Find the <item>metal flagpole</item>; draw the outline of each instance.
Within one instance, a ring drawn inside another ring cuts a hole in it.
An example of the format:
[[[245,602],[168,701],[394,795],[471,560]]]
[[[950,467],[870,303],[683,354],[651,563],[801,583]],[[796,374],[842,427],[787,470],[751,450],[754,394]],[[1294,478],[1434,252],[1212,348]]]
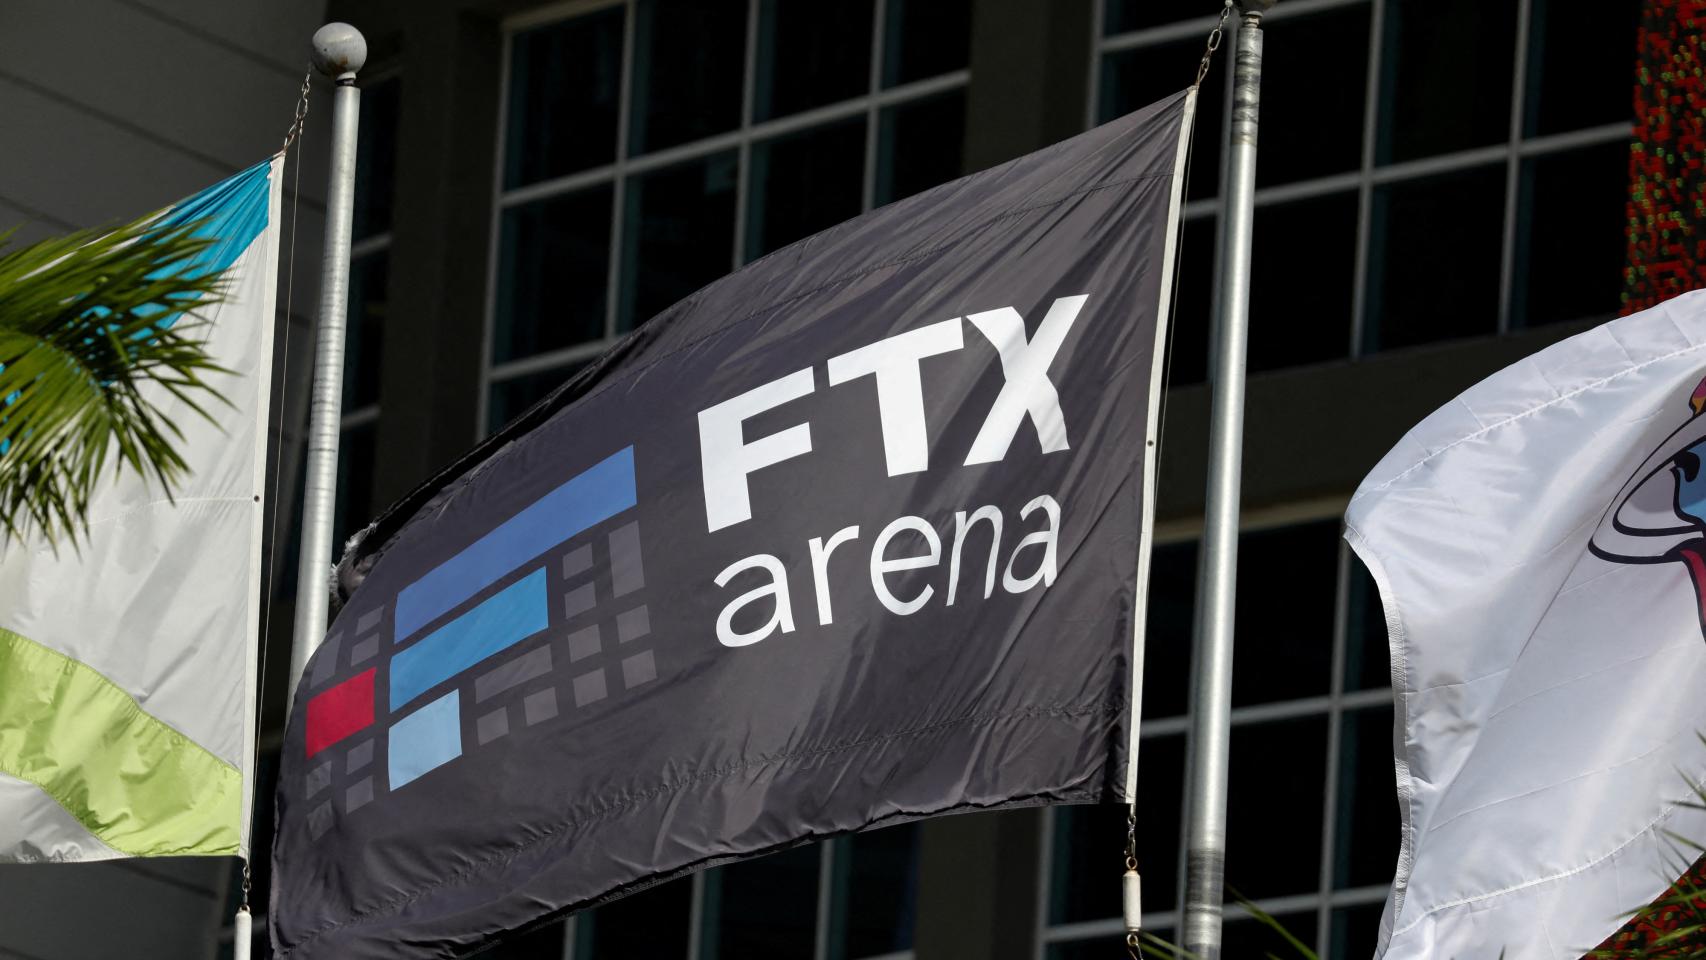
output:
[[[1225,854],[1231,688],[1252,229],[1262,46],[1261,16],[1276,0],[1238,0],[1242,18],[1237,32],[1225,231],[1222,252],[1222,306],[1213,367],[1213,401],[1205,523],[1196,628],[1197,640],[1191,717],[1186,856],[1186,884],[1182,944],[1187,953],[1204,960],[1216,960],[1220,955]]]
[[[334,547],[332,543],[340,424],[360,91],[355,85],[356,74],[366,61],[367,47],[361,32],[346,23],[328,23],[315,32],[311,52],[315,68],[336,82],[332,108],[332,140],[324,242],[321,299],[316,330],[316,346],[306,458],[297,591],[288,688],[292,700],[307,662],[322,638],[327,626],[328,592],[327,571]]]

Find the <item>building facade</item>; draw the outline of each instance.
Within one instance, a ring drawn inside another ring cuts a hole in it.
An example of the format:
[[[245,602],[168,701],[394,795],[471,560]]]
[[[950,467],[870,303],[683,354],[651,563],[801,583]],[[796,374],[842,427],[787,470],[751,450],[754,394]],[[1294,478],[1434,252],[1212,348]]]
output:
[[[864,210],[1054,142],[1189,84],[1219,10],[1204,0],[587,0],[583,2],[333,3],[332,15],[361,25],[378,51],[391,127],[390,228],[357,245],[374,253],[361,336],[386,337],[382,352],[362,342],[351,392],[345,529],[544,395],[647,316],[742,263]],[[1228,882],[1329,957],[1368,955],[1398,850],[1391,687],[1382,616],[1371,582],[1339,540],[1339,513],[1363,473],[1412,423],[1488,372],[1619,311],[1639,1],[1567,6],[1558,0],[1288,0],[1268,15],[1258,187],[1230,810]],[[1086,807],[956,818],[881,830],[705,872],[548,926],[497,952],[514,957],[1073,957],[1114,955],[1123,809]],[[1166,935],[1178,920],[1191,635],[1208,404],[1205,378],[1215,299],[1231,41],[1209,70],[1194,148],[1171,361],[1145,697],[1138,834],[1152,928]],[[1228,956],[1264,945],[1260,925],[1235,919],[1227,927]]]
[[[1220,8],[1205,0],[331,0],[326,18],[351,21],[367,35],[339,508],[339,539],[538,399],[652,313],[747,261],[862,211],[1052,143],[1189,85]],[[1258,180],[1232,748],[1228,882],[1329,958],[1369,956],[1398,851],[1391,684],[1379,598],[1339,538],[1341,510],[1364,473],[1417,420],[1487,373],[1618,312],[1624,285],[1626,203],[1640,0],[1283,0],[1268,17]],[[488,955],[581,960],[748,958],[1054,960],[1118,956],[1124,807],[1075,807],[952,817],[873,831],[707,871],[539,928]],[[1191,639],[1209,407],[1205,380],[1214,313],[1232,42],[1228,37],[1205,80],[1192,162],[1169,373],[1145,686],[1138,836],[1152,930],[1169,936],[1180,915]],[[1285,952],[1260,925],[1229,911],[1227,956]],[[277,751],[283,686],[269,682],[266,750]],[[229,956],[231,931],[214,916],[204,934]],[[279,597],[293,595],[290,560],[280,562]],[[273,649],[268,680],[281,680],[285,656]],[[272,815],[261,805],[256,840],[264,844]],[[310,118],[309,159],[326,143]]]

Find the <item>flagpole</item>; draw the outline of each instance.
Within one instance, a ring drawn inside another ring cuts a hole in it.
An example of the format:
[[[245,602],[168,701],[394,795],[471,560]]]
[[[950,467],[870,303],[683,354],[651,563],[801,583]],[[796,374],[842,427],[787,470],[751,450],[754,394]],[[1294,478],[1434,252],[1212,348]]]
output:
[[[323,254],[321,298],[316,330],[316,350],[306,451],[305,480],[295,614],[288,688],[292,700],[306,664],[325,633],[328,607],[328,570],[333,558],[333,533],[341,407],[360,92],[355,85],[356,74],[366,61],[367,47],[361,32],[346,23],[328,23],[316,31],[312,44],[313,66],[337,84],[333,94],[331,150]]]
[[[1200,568],[1190,738],[1183,946],[1188,954],[1206,960],[1220,957],[1225,856],[1231,695],[1251,250],[1262,46],[1261,17],[1276,0],[1238,0],[1241,20],[1237,35],[1225,231],[1222,252],[1222,305],[1213,369],[1213,405],[1202,564]]]

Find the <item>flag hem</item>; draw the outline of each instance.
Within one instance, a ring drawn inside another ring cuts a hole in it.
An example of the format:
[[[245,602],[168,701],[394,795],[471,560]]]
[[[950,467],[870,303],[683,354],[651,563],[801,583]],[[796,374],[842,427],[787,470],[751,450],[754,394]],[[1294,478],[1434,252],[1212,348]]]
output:
[[[1397,599],[1383,564],[1373,548],[1347,518],[1344,523],[1343,537],[1375,581],[1388,636],[1388,648],[1394,707],[1393,737],[1396,789],[1401,817],[1400,828],[1400,848],[1393,882],[1383,914],[1375,960],[1383,956],[1395,929],[1398,915],[1402,908],[1413,863],[1414,838],[1413,825],[1414,785],[1405,732],[1410,727],[1406,699],[1403,694],[1408,674],[1408,663],[1404,643],[1404,629],[1401,617],[1397,612]]]
[[[1164,367],[1167,356],[1172,290],[1181,221],[1183,183],[1194,127],[1197,87],[1187,88],[1179,126],[1159,282],[1159,295],[1151,360],[1140,495],[1139,547],[1134,582],[1130,660],[1126,769],[1123,780],[1125,802],[1135,805],[1142,703],[1142,681],[1145,663],[1148,580],[1152,558],[1157,466],[1160,449],[1160,417]]]
[[[257,726],[260,604],[267,602],[254,589],[262,585],[262,543],[265,535],[267,473],[273,348],[276,325],[279,236],[284,156],[282,152],[272,158],[268,174],[269,186],[267,225],[257,237],[266,244],[259,321],[262,327],[256,362],[255,453],[252,465],[251,545],[248,590],[244,601],[249,611],[245,622],[244,714],[243,718],[242,789],[238,856],[246,862],[252,858],[252,828],[258,743]]]
[[[277,927],[273,927],[275,955],[281,960],[295,956],[315,955],[309,950],[327,937],[375,921],[398,917],[413,905],[448,888],[493,882],[499,870],[553,843],[561,843],[576,830],[590,828],[654,801],[677,802],[693,789],[722,783],[737,775],[769,768],[781,773],[795,768],[798,764],[874,746],[1018,721],[1115,722],[1121,712],[1119,707],[1102,706],[1080,709],[1038,706],[991,714],[972,714],[908,727],[897,731],[770,756],[748,758],[627,796],[602,808],[535,833],[525,841],[473,861],[457,873],[442,876],[417,889],[347,917],[325,923],[287,945],[280,942]],[[874,822],[888,823],[974,810],[996,810],[1042,803],[1095,802],[1101,794],[1094,785],[1069,784],[987,804],[965,798],[944,808],[898,813]],[[558,913],[572,912],[624,896],[708,865],[704,860],[661,871],[595,898],[566,905]],[[796,843],[792,840],[723,856],[722,861],[746,860],[788,848]],[[825,831],[813,840],[865,830],[871,824],[861,824],[851,829]],[[450,956],[469,956],[489,939],[468,949]],[[274,899],[282,893],[279,885],[273,886]]]

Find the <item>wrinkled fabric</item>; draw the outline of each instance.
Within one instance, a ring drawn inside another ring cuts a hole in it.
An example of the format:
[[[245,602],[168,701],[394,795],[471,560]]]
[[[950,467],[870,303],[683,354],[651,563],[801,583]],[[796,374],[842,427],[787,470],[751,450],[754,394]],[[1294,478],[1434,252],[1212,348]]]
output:
[[[1706,773],[1706,748],[1695,734],[1706,727],[1706,648],[1698,571],[1704,528],[1690,496],[1704,481],[1693,447],[1706,437],[1701,388],[1706,372],[1706,294],[1692,293],[1558,343],[1476,385],[1412,429],[1366,478],[1346,511],[1347,538],[1374,575],[1386,609],[1397,710],[1394,742],[1403,843],[1382,926],[1380,955],[1387,957],[1577,957],[1598,944],[1680,875],[1694,858],[1666,833],[1706,842],[1706,815],[1682,805]]]
[[[88,507],[89,528],[74,548],[33,532],[0,548],[0,628],[62,656],[65,665],[52,671],[11,671],[12,708],[29,699],[35,707],[9,710],[0,730],[0,775],[0,860],[94,860],[123,855],[247,855],[253,763],[256,655],[261,594],[260,553],[278,257],[282,159],[275,156],[163,210],[160,224],[200,223],[195,235],[215,240],[184,267],[192,274],[226,271],[222,300],[195,308],[208,357],[227,372],[204,377],[226,402],[200,401],[204,414],[162,385],[145,383],[138,390],[178,434],[173,443],[188,469],[169,497],[155,478],[108,463]],[[163,731],[188,742],[166,749],[129,749],[138,730]],[[98,702],[87,698],[88,687],[42,679],[69,670],[102,680]]]
[[[1140,674],[1132,658],[1153,415],[1190,98],[1183,94],[1052,148],[888,206],[774,253],[675,305],[369,528],[340,564],[341,611],[307,670],[283,741],[270,929],[282,957],[464,956],[509,931],[705,866],[868,827],[961,810],[1123,798],[1132,693]]]

